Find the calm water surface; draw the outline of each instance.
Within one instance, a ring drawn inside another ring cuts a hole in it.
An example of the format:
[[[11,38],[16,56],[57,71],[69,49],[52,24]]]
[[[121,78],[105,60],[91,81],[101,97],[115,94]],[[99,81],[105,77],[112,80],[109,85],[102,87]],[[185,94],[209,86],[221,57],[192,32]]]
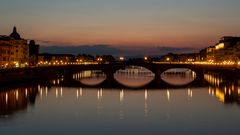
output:
[[[144,89],[135,90],[127,89],[116,89],[69,87],[39,85],[34,85],[26,87],[21,87],[8,90],[2,90],[0,93],[0,134],[4,135],[21,134],[30,135],[57,134],[61,135],[72,134],[115,134],[113,135],[132,134],[186,134],[236,134],[240,133],[239,129],[240,127],[240,86],[225,81],[221,78],[210,74],[206,74],[205,79],[207,83],[206,87],[192,88],[170,89],[156,89],[158,90]],[[176,86],[182,81],[190,81],[185,79],[179,79],[179,76],[174,76],[164,76],[173,83],[177,81]],[[81,80],[83,82],[90,79],[91,85],[93,81],[102,82],[95,78],[103,79],[103,75],[98,76],[94,75],[92,79],[88,77]],[[124,76],[118,76],[118,79],[124,79],[120,81],[132,86],[133,80],[128,84]],[[141,80],[144,80],[142,76],[134,78],[134,86]],[[129,74],[126,78],[133,78]],[[149,73],[146,77],[149,78]],[[141,86],[143,81],[140,81]]]

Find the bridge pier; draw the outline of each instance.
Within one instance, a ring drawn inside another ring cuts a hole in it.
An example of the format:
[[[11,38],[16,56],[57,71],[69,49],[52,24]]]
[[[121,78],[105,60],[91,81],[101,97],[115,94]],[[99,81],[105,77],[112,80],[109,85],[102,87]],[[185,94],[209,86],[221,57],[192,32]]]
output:
[[[162,84],[163,82],[162,77],[161,79],[161,74],[164,72],[160,69],[154,69],[156,70],[152,71],[155,75],[154,80],[152,82],[153,87],[154,86],[158,86]]]
[[[194,71],[196,73],[196,77],[194,81],[191,83],[189,84],[196,85],[200,85],[204,84],[204,73],[205,73],[204,69],[198,69]]]
[[[165,71],[163,71],[160,69],[156,69],[154,73],[155,75],[155,82],[157,83],[161,83],[163,81],[161,77],[161,74]]]
[[[71,82],[73,79],[73,73],[72,72],[68,70],[64,70],[63,73],[64,82],[66,83],[67,82]]]
[[[102,84],[109,87],[117,85],[116,84],[116,82],[114,78],[114,74],[116,71],[117,70],[110,69],[106,69],[102,71],[105,73],[106,77],[106,78]]]

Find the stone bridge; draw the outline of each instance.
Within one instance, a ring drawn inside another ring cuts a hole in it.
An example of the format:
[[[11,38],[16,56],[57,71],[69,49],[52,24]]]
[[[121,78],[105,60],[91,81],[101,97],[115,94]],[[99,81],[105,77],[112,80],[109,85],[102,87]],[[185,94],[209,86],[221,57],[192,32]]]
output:
[[[152,88],[160,86],[163,87],[167,87],[172,86],[162,80],[161,75],[166,70],[174,68],[188,68],[196,73],[196,79],[188,85],[187,86],[192,86],[190,85],[198,86],[203,84],[204,78],[204,73],[208,71],[212,71],[223,74],[231,76],[232,78],[239,77],[239,69],[234,65],[210,65],[196,64],[174,63],[159,63],[137,62],[131,62],[127,63],[122,63],[104,64],[82,65],[65,65],[51,66],[35,67],[29,68],[31,67],[24,68],[8,69],[0,70],[0,84],[10,84],[15,82],[39,80],[45,80],[64,76],[63,77],[67,84],[69,82],[74,82],[73,74],[88,70],[100,70],[105,73],[106,77],[106,81],[95,87],[123,87],[114,79],[114,75],[118,70],[123,69],[129,66],[140,66],[146,68],[155,74],[155,78],[151,83],[146,85],[145,87],[152,87]],[[83,85],[85,84],[80,84]]]
[[[75,65],[64,67],[64,79],[70,83],[68,86],[74,85],[79,86],[88,87],[87,85],[83,84],[80,83],[80,82],[73,79],[73,74],[78,73],[81,71],[92,70],[101,70],[106,76],[106,80],[104,81],[100,84],[95,86],[96,87],[102,87],[107,88],[105,87],[113,88],[111,87],[123,88],[127,88],[127,86],[124,86],[118,82],[114,79],[114,75],[118,70],[123,69],[124,69],[129,66],[138,66],[143,67],[149,70],[156,75],[153,81],[140,88],[158,88],[187,87],[191,86],[195,87],[204,85],[204,73],[208,72],[208,71],[220,73],[227,75],[233,78],[237,77],[239,75],[235,73],[240,71],[233,65],[229,66],[225,65],[226,66],[214,65],[193,64],[177,63],[158,63],[136,62],[131,62],[127,63],[119,63],[110,64],[88,65]],[[176,86],[166,83],[161,77],[162,73],[169,69],[173,69],[174,68],[186,68],[191,70],[195,72],[196,76],[195,80],[188,84],[180,86]],[[89,86],[92,87],[94,86]]]

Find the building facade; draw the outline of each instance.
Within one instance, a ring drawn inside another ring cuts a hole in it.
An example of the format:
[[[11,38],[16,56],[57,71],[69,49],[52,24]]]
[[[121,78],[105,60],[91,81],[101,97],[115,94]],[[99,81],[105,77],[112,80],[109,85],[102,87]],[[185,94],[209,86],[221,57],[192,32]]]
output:
[[[219,44],[218,42],[215,46],[214,55],[214,61],[219,62],[225,62],[223,61],[228,62],[226,61],[236,62],[240,60],[240,37],[224,37],[220,39]]]
[[[18,33],[16,27],[15,28],[14,26],[13,31],[10,35],[11,36],[0,36],[0,66],[1,68],[12,67],[21,67],[27,65],[28,65],[29,57],[29,47],[27,41],[27,40],[22,39]]]
[[[14,26],[13,31],[9,36],[4,35],[0,35],[0,68],[6,68],[19,67],[23,67],[27,66],[31,63],[36,64],[37,62],[36,56],[38,53],[39,49],[39,45],[35,45],[35,41],[31,46],[31,44],[33,41],[28,44],[28,41],[24,39],[23,40],[19,34],[18,34],[16,26],[15,28]],[[30,57],[34,57],[33,60],[30,61]]]
[[[211,46],[204,49],[200,51],[200,55],[201,61],[216,62],[214,63],[225,62],[239,62],[240,58],[240,37],[236,37],[226,36],[224,37],[222,37],[217,44],[214,45],[216,46]]]

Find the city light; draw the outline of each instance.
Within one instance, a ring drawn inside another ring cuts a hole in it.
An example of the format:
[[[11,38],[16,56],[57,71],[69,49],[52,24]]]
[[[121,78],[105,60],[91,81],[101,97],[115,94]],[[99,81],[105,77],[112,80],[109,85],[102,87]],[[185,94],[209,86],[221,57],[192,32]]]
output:
[[[146,62],[148,59],[148,57],[145,56],[144,59]]]
[[[223,49],[225,45],[223,44],[225,43],[221,43],[215,46],[215,48],[216,50]]]
[[[18,62],[14,62],[15,66],[15,67],[19,67],[19,63]]]
[[[168,57],[167,56],[166,61],[170,61],[170,58]]]
[[[188,0],[117,0],[54,0],[37,1],[31,0],[2,0],[0,6],[1,21],[0,26],[0,130],[2,135],[7,134],[16,135],[48,134],[53,133],[60,134],[119,134],[123,135],[160,134],[222,134],[237,135],[240,128],[240,7],[240,0],[204,0],[200,1]],[[13,27],[13,31],[9,33],[8,27]],[[21,30],[17,31],[17,29],[13,24],[17,25]],[[216,37],[220,35],[224,37]]]
[[[6,104],[8,104],[8,93],[6,91],[5,98]]]
[[[121,61],[124,61],[126,59],[123,57],[119,57],[120,62]]]
[[[98,60],[96,61],[100,61],[100,62],[104,60],[100,57],[96,59]]]
[[[188,62],[193,62],[195,60],[193,59],[188,59]]]

